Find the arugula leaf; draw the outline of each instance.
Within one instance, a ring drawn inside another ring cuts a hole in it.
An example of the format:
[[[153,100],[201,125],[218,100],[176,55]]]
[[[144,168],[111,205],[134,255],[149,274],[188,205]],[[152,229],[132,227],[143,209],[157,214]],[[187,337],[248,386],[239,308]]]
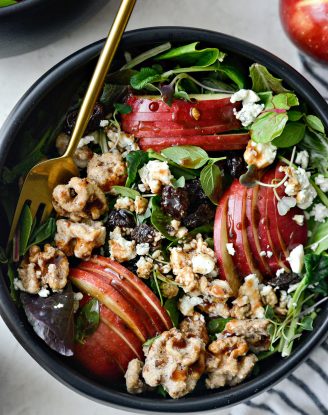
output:
[[[305,133],[304,139],[300,142],[299,146],[300,148],[308,151],[310,155],[310,166],[317,169],[321,173],[325,175],[328,174],[328,141],[325,135],[315,131],[307,129]]]
[[[31,211],[28,205],[26,204],[25,204],[22,211],[19,222],[19,252],[20,256],[24,255],[27,249],[30,236],[32,228],[33,221]]]
[[[45,341],[48,346],[57,352],[65,356],[72,356],[74,347],[74,295],[70,285],[61,292],[57,292],[45,298],[35,295],[22,292],[20,296],[25,313],[29,322],[38,336]]]
[[[179,325],[179,316],[180,314],[178,308],[178,298],[176,297],[168,299],[167,299],[164,304],[164,307],[167,311],[171,319],[174,326],[174,327],[178,327]]]
[[[84,343],[86,337],[90,335],[95,332],[99,325],[100,319],[100,312],[99,303],[97,299],[93,298],[85,304],[79,312],[77,316],[76,322],[76,326],[75,341],[76,341],[82,344]]]
[[[176,61],[180,64],[193,66],[197,66],[206,67],[211,65],[218,61],[222,62],[226,54],[220,51],[216,48],[197,49],[199,42],[195,42],[190,44],[181,46],[170,50],[156,57],[155,60],[161,61],[164,60],[172,60]]]
[[[243,89],[245,85],[245,80],[244,75],[240,70],[239,68],[229,65],[224,64],[220,64],[215,71],[219,74],[223,75],[235,83],[238,88],[239,89]]]
[[[222,332],[225,328],[226,324],[232,319],[230,318],[224,318],[218,317],[220,318],[211,319],[208,323],[207,325],[208,333],[214,335],[212,334],[217,334]]]
[[[116,111],[117,112],[121,114],[128,114],[132,112],[132,109],[130,105],[123,103],[114,103],[113,105]]]
[[[325,133],[325,129],[323,124],[322,122],[317,116],[313,115],[306,115],[305,120],[308,127],[323,134]]]
[[[218,203],[219,198],[222,188],[222,176],[220,168],[214,163],[210,163],[202,169],[200,176],[200,182],[203,190],[205,194],[214,204]]]
[[[160,206],[160,196],[156,196],[151,198],[151,214],[150,221],[151,219],[151,224],[169,240],[171,241],[175,240],[175,238],[169,234],[167,228],[170,226],[172,218],[170,216],[166,215],[165,215]]]
[[[195,146],[176,146],[172,147],[168,147],[160,152],[166,157],[179,165],[183,166],[190,169],[197,169],[203,166],[208,160],[208,156],[205,150],[199,147]]]
[[[27,249],[32,245],[37,245],[41,243],[43,243],[48,240],[53,240],[56,232],[56,221],[55,219],[51,217],[45,222],[41,225],[35,229],[33,231],[29,239]]]
[[[277,94],[285,92],[289,92],[282,84],[282,80],[273,76],[266,67],[257,63],[253,63],[250,68],[250,76],[252,80],[252,89],[256,92],[272,91]]]
[[[287,123],[281,134],[272,141],[272,144],[279,148],[286,148],[291,147],[297,144],[304,138],[306,126],[302,123],[296,122],[287,122]]]
[[[112,188],[115,192],[116,193],[124,197],[127,197],[132,199],[135,200],[137,196],[140,196],[140,193],[137,191],[133,189],[127,187],[121,186],[115,185],[117,186],[112,186]]]
[[[131,185],[135,182],[137,177],[138,171],[144,164],[148,162],[149,158],[147,152],[146,152],[139,150],[137,151],[133,151],[127,154],[126,159],[127,163],[127,167],[128,177],[125,186],[127,187],[131,187]]]
[[[154,82],[159,82],[166,79],[166,78],[163,79],[161,75],[156,69],[148,67],[145,67],[140,69],[140,71],[133,75],[130,79],[130,84],[134,89],[139,90],[143,89],[144,88],[148,85],[153,83]]]
[[[251,125],[250,134],[252,140],[259,143],[267,143],[271,141],[275,138],[281,135],[283,131],[288,120],[288,116],[286,112],[281,113],[279,112],[271,111],[263,114],[256,118],[255,122]]]

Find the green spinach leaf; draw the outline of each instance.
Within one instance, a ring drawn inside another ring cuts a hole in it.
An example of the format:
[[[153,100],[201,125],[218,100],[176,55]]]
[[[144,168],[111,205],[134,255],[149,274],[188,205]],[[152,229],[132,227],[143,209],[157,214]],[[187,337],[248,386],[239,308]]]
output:
[[[208,160],[208,156],[206,152],[202,148],[195,146],[175,146],[173,147],[169,147],[161,151],[162,154],[169,159],[181,166],[191,169],[197,169],[203,166]]]
[[[126,182],[126,186],[129,187],[135,182],[138,174],[138,170],[149,160],[148,153],[140,150],[136,151],[133,151],[127,154],[126,160],[127,162],[127,167],[128,177]]]
[[[250,133],[252,140],[259,143],[267,143],[271,141],[275,138],[281,135],[283,131],[288,120],[288,116],[286,112],[281,113],[279,112],[271,111],[263,114],[258,117],[251,126]]]
[[[28,242],[28,248],[32,245],[37,245],[41,243],[43,243],[47,241],[52,241],[56,232],[56,221],[55,219],[51,217],[45,222],[33,230]]]
[[[172,219],[170,216],[164,214],[164,213],[161,208],[160,203],[160,196],[156,196],[151,199],[151,211],[152,209],[150,220],[151,220],[151,224],[169,240],[172,241],[176,239],[168,233],[168,227],[170,226]]]
[[[304,124],[299,122],[287,122],[287,123],[281,134],[272,141],[272,144],[279,148],[286,148],[291,147],[297,144],[304,138],[305,132],[305,128],[306,128]]]
[[[178,327],[179,325],[179,316],[180,314],[178,308],[178,298],[176,297],[168,299],[167,299],[164,304],[164,307],[167,311],[171,319],[174,326],[174,327]]]
[[[273,76],[266,67],[257,63],[253,63],[250,68],[250,76],[252,80],[252,89],[256,92],[272,91],[277,94],[289,91],[282,85],[282,80]]]
[[[132,87],[133,88],[137,90],[141,90],[150,84],[157,82],[163,81],[167,78],[163,78],[161,74],[155,69],[150,67],[145,67],[140,69],[140,71],[133,75],[130,79],[130,83]]]
[[[214,335],[212,334],[217,334],[222,332],[225,328],[226,324],[232,319],[230,318],[224,318],[218,317],[220,318],[211,319],[208,323],[207,325],[208,333]]]
[[[311,128],[311,129],[323,134],[325,133],[325,129],[323,124],[322,122],[317,116],[313,115],[306,115],[305,120],[308,127]]]

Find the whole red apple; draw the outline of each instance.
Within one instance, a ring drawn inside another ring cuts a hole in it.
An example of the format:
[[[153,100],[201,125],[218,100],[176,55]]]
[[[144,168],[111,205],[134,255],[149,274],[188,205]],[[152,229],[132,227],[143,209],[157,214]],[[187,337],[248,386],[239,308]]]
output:
[[[280,15],[285,30],[293,42],[305,53],[322,62],[328,63],[328,0],[280,0]]]

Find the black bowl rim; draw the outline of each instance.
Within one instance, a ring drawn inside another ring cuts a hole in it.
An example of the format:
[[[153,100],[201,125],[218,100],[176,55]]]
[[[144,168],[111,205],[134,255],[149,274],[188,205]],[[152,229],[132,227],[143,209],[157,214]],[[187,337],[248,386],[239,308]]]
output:
[[[178,400],[147,399],[142,397],[137,397],[103,387],[73,370],[62,366],[51,357],[45,348],[38,343],[23,326],[18,316],[3,279],[0,278],[0,314],[12,333],[29,354],[49,373],[66,385],[85,396],[106,404],[120,408],[124,407],[139,412],[150,411],[154,413],[163,412],[191,412],[212,410],[233,405],[253,397],[271,387],[284,378],[306,359],[310,352],[326,338],[328,326],[328,312],[322,325],[315,330],[302,346],[295,350],[294,354],[267,373],[229,390],[214,393],[207,396],[185,398]],[[145,28],[130,31],[125,33],[123,39],[126,44],[142,44],[150,41],[159,42],[170,41],[174,42],[197,40],[214,42],[227,45],[226,49],[244,56],[253,61],[263,63],[296,90],[300,96],[309,103],[328,129],[328,107],[326,102],[304,77],[286,63],[263,49],[243,40],[221,33],[195,28],[166,26]],[[21,124],[32,112],[33,104],[41,99],[68,73],[97,56],[105,40],[100,40],[74,53],[56,65],[32,85],[16,105],[6,120],[0,131],[1,140],[0,145],[0,166],[4,161],[10,148],[11,138],[19,128]]]

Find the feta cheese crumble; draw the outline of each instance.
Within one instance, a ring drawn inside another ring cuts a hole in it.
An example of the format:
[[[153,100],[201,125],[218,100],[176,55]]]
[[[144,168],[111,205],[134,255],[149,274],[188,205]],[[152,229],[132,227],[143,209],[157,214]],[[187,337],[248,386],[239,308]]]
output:
[[[242,109],[238,112],[235,108],[233,111],[236,119],[240,120],[242,125],[245,127],[249,126],[258,116],[264,108],[264,104],[257,104],[258,101],[260,101],[260,97],[252,90],[241,89],[232,95],[230,99],[230,103],[235,103],[242,100]]]
[[[316,177],[315,178],[315,182],[323,192],[328,192],[328,177],[324,177],[322,174],[320,174]]]
[[[228,252],[231,256],[234,256],[235,254],[235,250],[233,244],[234,243],[226,243],[226,248]]]
[[[144,188],[146,191],[149,190],[153,193],[158,194],[161,190],[162,186],[167,185],[172,185],[171,181],[173,178],[168,165],[167,162],[163,162],[156,160],[151,160],[139,170],[140,178],[144,186],[142,189],[139,185],[139,188],[142,192]]]
[[[294,215],[292,219],[300,226],[303,226],[304,224],[304,215]]]
[[[301,166],[296,169],[292,167],[281,167],[280,170],[284,172],[288,175],[288,180],[284,183],[285,187],[285,191],[286,195],[291,197],[295,197],[297,206],[303,210],[309,208],[317,195],[316,191],[309,181],[309,174]]]
[[[289,256],[287,259],[290,264],[291,268],[293,272],[298,274],[301,273],[304,263],[304,249],[303,245],[300,244],[291,251]]]
[[[273,163],[276,157],[277,151],[277,147],[269,143],[257,143],[249,139],[246,149],[244,153],[244,159],[248,165],[255,165],[259,169],[265,168]]]
[[[103,120],[101,120],[99,124],[99,126],[103,128],[109,125],[109,121],[105,119]]]
[[[310,213],[310,216],[313,216],[315,221],[323,223],[328,217],[328,208],[324,205],[321,203],[319,203],[314,205]]]
[[[58,303],[58,304],[53,307],[53,308],[58,309],[60,309],[64,307],[64,304],[60,303]]]
[[[281,268],[276,271],[276,276],[278,277],[283,274],[284,274],[285,271],[284,268]]]
[[[95,141],[93,136],[89,135],[91,136],[86,136],[81,138],[79,142],[77,147],[78,149],[83,147],[84,146],[88,145],[90,143]]]
[[[279,215],[283,216],[287,214],[290,209],[296,206],[296,200],[294,197],[290,197],[284,196],[278,201],[277,206],[278,211]]]
[[[305,169],[308,167],[309,161],[309,153],[305,150],[298,152],[296,156],[295,163],[299,165],[304,169]]]

